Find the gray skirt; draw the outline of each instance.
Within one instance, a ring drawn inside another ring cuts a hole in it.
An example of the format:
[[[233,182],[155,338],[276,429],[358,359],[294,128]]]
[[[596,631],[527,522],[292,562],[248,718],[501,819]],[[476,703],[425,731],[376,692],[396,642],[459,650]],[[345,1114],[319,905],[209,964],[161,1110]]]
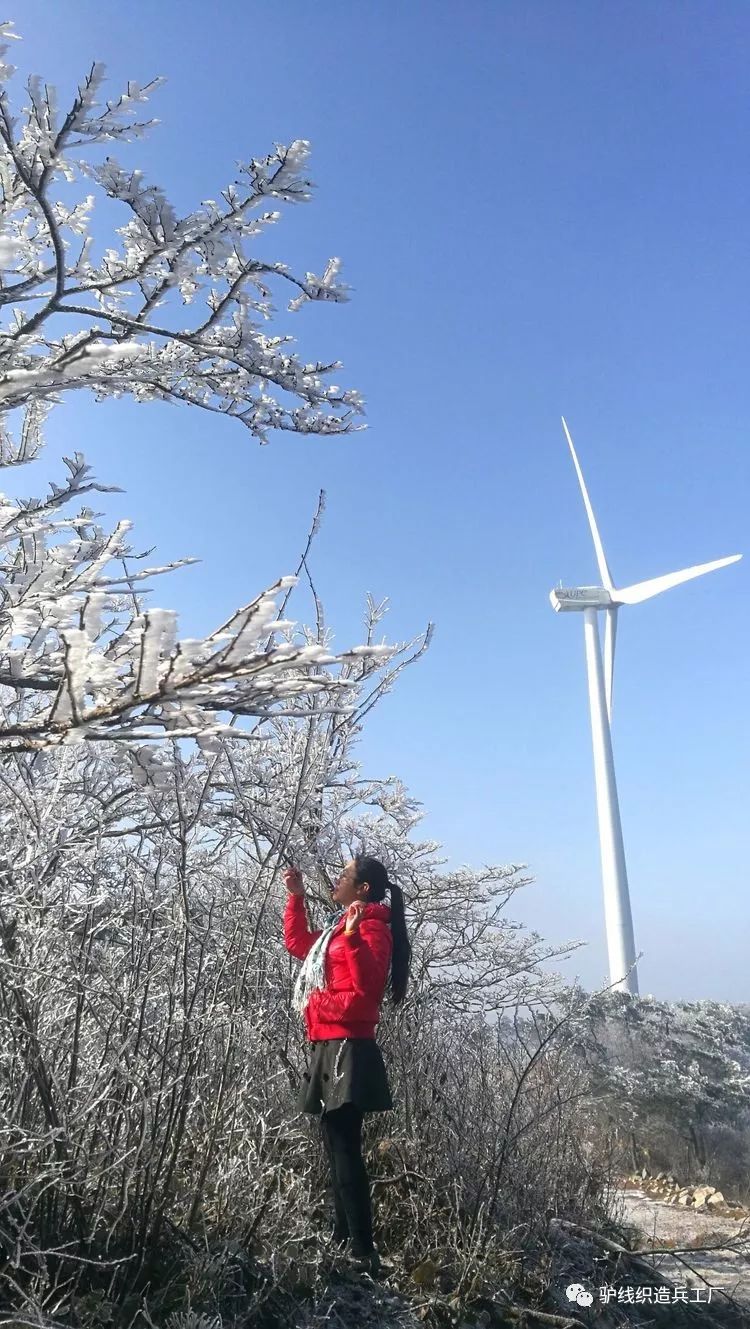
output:
[[[309,1044],[310,1062],[304,1073],[296,1103],[297,1111],[319,1114],[336,1109],[346,1103],[355,1103],[365,1112],[391,1111],[394,1107],[385,1066],[380,1049],[374,1038],[346,1038],[316,1041]]]

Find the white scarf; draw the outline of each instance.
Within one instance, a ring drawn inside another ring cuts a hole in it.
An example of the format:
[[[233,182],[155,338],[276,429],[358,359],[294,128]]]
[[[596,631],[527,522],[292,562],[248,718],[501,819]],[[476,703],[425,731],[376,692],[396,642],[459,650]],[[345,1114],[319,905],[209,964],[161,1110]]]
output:
[[[326,950],[333,931],[347,910],[343,907],[330,916],[320,936],[316,939],[302,964],[293,990],[292,1005],[301,1016],[312,991],[325,988],[325,976],[324,967]]]

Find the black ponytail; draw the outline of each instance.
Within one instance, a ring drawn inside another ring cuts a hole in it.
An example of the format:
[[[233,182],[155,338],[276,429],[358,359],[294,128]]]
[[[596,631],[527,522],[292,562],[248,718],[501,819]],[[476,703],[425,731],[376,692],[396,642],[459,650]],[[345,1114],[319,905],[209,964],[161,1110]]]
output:
[[[367,883],[369,888],[367,898],[371,902],[382,902],[386,891],[390,890],[391,924],[393,947],[391,961],[391,996],[395,1005],[401,1004],[405,998],[411,955],[411,949],[406,928],[403,893],[397,885],[389,880],[386,869],[379,860],[359,853],[355,858],[355,885]]]

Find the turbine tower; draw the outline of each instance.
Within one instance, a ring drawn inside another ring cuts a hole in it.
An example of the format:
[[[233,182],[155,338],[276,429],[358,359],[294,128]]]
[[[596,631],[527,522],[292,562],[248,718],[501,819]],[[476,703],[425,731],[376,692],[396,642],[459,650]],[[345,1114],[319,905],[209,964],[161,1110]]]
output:
[[[576,471],[591,532],[602,585],[553,590],[550,594],[551,606],[558,612],[576,611],[583,614],[604,901],[605,923],[610,979],[614,989],[638,995],[635,944],[611,739],[612,700],[617,617],[620,606],[638,604],[680,584],[738,561],[743,555],[734,555],[619,589],[614,585],[581,468],[565,418],[562,423]],[[604,613],[604,651],[603,658],[598,620],[599,613]]]

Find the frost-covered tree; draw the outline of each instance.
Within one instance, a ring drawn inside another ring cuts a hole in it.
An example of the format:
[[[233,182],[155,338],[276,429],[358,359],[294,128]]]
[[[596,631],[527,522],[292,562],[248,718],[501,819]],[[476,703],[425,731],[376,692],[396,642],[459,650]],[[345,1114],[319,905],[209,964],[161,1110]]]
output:
[[[256,260],[249,252],[254,238],[280,215],[268,203],[301,201],[311,196],[304,170],[309,145],[302,141],[240,166],[238,179],[220,197],[180,218],[160,190],[98,150],[142,136],[151,123],[138,117],[157,80],[143,88],[133,83],[115,100],[101,101],[103,66],[94,64],[65,113],[58,112],[55,89],[32,77],[21,113],[14,116],[6,86],[14,68],[2,61],[14,32],[10,23],[0,24],[0,466],[17,466],[39,455],[45,413],[72,388],[89,388],[99,398],[127,393],[137,400],[179,401],[238,418],[263,443],[272,429],[314,433],[347,432],[361,406],[358,396],[327,382],[337,364],[304,363],[291,352],[289,338],[262,331],[272,314],[271,281],[293,286],[292,310],[309,300],[345,300],[334,259],[322,277],[297,277],[282,263]],[[204,743],[239,716],[260,715],[313,691],[340,705],[346,682],[323,671],[335,658],[316,643],[276,639],[290,625],[278,617],[276,598],[294,583],[288,576],[240,609],[204,640],[178,640],[175,614],[169,609],[144,608],[144,579],[169,568],[133,569],[127,521],[106,534],[88,506],[69,516],[65,506],[104,486],[93,481],[82,453],[75,452],[65,485],[52,484],[49,496],[14,502],[0,495],[0,748],[28,748],[93,739],[131,740],[172,734],[201,735]],[[92,217],[96,191],[126,212],[114,248],[104,248]],[[10,428],[14,414],[20,415],[20,431]]]
[[[344,853],[364,847],[382,857],[404,890],[414,957],[408,1000],[396,1012],[386,1005],[382,1027],[400,1110],[377,1183],[385,1189],[383,1209],[411,1264],[439,1236],[466,1287],[487,1275],[491,1243],[501,1266],[510,1233],[543,1222],[550,1195],[574,1214],[583,1192],[575,1117],[582,1076],[549,1052],[549,1029],[514,1046],[496,1017],[523,1004],[554,1002],[562,983],[543,964],[566,952],[504,918],[504,909],[526,880],[514,865],[445,871],[437,843],[413,838],[421,810],[396,777],[364,777],[354,755],[368,713],[429,642],[430,633],[398,647],[374,643],[384,606],[369,602],[363,646],[337,654],[317,596],[315,629],[298,629],[284,617],[294,578],[282,579],[203,641],[178,641],[173,613],[143,607],[147,570],[126,543],[128,523],[107,534],[90,508],[64,515],[85,492],[100,489],[79,453],[46,498],[0,501],[0,1150],[0,1311],[24,1312],[30,1324],[61,1315],[82,1324],[162,1322],[170,1310],[250,1322],[258,1310],[274,1323],[273,1282],[289,1269],[292,1283],[321,1189],[304,1122],[289,1122],[290,1095],[301,1075],[301,1028],[290,1003],[294,969],[282,942],[280,867],[292,859],[305,868],[315,918],[329,907],[327,889]],[[294,285],[293,310],[311,299],[344,299],[335,260],[320,279],[248,257],[249,241],[272,219],[265,201],[306,198],[304,142],[249,163],[221,198],[182,218],[137,173],[91,156],[98,145],[141,135],[138,108],[148,90],[131,84],[119,100],[97,104],[102,69],[96,66],[63,116],[50,89],[31,79],[20,119],[0,100],[0,463],[13,466],[38,455],[44,412],[73,388],[188,403],[237,418],[262,442],[274,428],[321,433],[349,431],[361,401],[327,382],[334,365],[298,361],[285,338],[265,336],[272,280]],[[93,199],[84,183],[129,213],[114,249],[102,251],[90,221]],[[179,742],[144,743],[191,734],[199,740],[188,758]],[[2,416],[24,414],[17,437]],[[269,1276],[258,1277],[257,1252],[266,1252]]]
[[[125,540],[130,523],[122,522],[108,535],[96,523],[97,514],[85,506],[73,517],[60,514],[65,504],[89,491],[105,488],[92,480],[81,454],[67,460],[68,483],[52,486],[47,498],[14,502],[0,494],[0,748],[31,748],[96,739],[136,740],[162,737],[165,733],[198,736],[204,744],[232,724],[225,717],[266,715],[272,707],[292,707],[301,695],[320,692],[331,707],[346,707],[347,678],[329,673],[323,667],[363,655],[388,657],[393,649],[370,642],[336,656],[317,643],[292,639],[293,623],[278,616],[277,595],[289,592],[297,577],[287,577],[239,610],[205,639],[177,639],[176,613],[169,609],[143,608],[136,589],[144,579],[193,560],[137,571],[127,565],[134,553]]]
[[[329,382],[340,364],[301,360],[291,349],[292,338],[263,331],[273,314],[272,284],[292,286],[291,311],[312,300],[345,301],[348,289],[339,280],[339,259],[330,259],[322,276],[296,276],[285,263],[252,257],[252,241],[281,215],[269,205],[308,200],[311,186],[305,173],[310,144],[301,139],[239,165],[237,177],[216,200],[207,200],[186,216],[179,216],[160,187],[147,183],[141,170],[123,166],[99,150],[140,138],[155,121],[141,118],[142,107],[161,79],[142,86],[132,81],[118,98],[101,99],[104,66],[94,63],[66,111],[59,111],[56,90],[35,76],[28,80],[26,105],[14,116],[6,85],[15,69],[4,61],[14,26],[3,22],[0,29],[0,402],[7,408],[54,402],[73,388],[89,388],[100,398],[128,393],[137,400],[179,401],[237,418],[263,443],[273,429],[322,434],[348,432],[362,407],[359,395]],[[121,207],[125,216],[113,246],[103,247],[91,219],[97,192]]]
[[[671,1134],[684,1141],[687,1162],[702,1170],[708,1163],[707,1132],[710,1128],[750,1121],[750,1007],[717,1002],[662,1002],[649,995],[636,999],[620,993],[605,993],[588,1002],[588,1016],[580,1049],[591,1071],[594,1098],[604,1105],[629,1145],[631,1166],[641,1167],[644,1148],[668,1158]]]

